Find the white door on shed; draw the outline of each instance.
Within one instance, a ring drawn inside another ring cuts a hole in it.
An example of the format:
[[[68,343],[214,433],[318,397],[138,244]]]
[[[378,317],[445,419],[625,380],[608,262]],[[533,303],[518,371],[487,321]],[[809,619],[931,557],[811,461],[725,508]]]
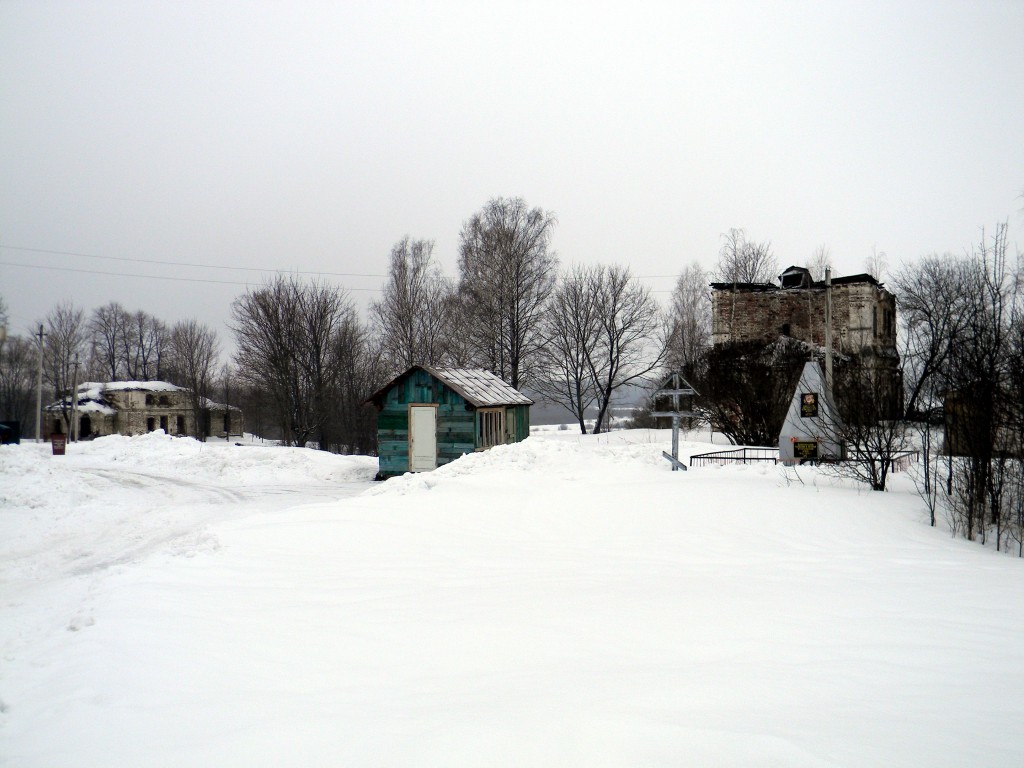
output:
[[[436,408],[432,406],[410,406],[409,413],[410,437],[410,444],[409,449],[410,455],[409,470],[415,472],[433,470],[437,465]]]

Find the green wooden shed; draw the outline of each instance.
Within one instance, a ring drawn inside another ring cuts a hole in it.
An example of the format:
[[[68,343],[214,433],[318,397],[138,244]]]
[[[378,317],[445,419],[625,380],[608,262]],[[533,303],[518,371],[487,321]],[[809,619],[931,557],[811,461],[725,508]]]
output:
[[[428,471],[454,460],[466,453],[487,449],[496,445],[521,441],[529,435],[529,408],[534,402],[490,372],[484,370],[414,366],[366,399],[377,408],[379,479],[411,472]]]

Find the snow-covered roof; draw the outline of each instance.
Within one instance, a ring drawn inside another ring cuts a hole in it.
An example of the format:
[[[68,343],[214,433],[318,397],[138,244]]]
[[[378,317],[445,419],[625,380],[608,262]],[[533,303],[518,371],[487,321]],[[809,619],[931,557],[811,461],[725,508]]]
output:
[[[226,405],[210,399],[208,398],[202,398],[201,403],[201,407],[212,410],[219,410],[240,411],[240,408],[232,405]]]
[[[93,412],[112,415],[117,412],[106,399],[105,394],[112,392],[140,391],[145,392],[187,392],[187,389],[164,381],[118,381],[114,382],[84,382],[78,385],[78,410],[84,412]],[[71,397],[65,397],[43,408],[46,412],[60,411],[71,406]],[[226,406],[204,397],[202,407],[214,410],[223,410],[240,411],[236,406]]]
[[[98,390],[87,390],[84,394],[80,387],[77,407],[77,411],[85,413],[99,413],[107,415],[114,415],[117,411],[98,394]],[[50,412],[61,411],[72,407],[71,397],[65,397],[46,406],[43,411]]]
[[[105,402],[101,400],[85,399],[80,398],[76,409],[81,413],[100,413],[106,415],[112,415],[116,413],[115,409]],[[64,398],[63,400],[57,401],[45,407],[44,410],[48,412],[55,412],[71,407],[71,403],[70,398]]]
[[[507,405],[532,405],[533,401],[492,373],[482,369],[436,368],[424,366],[424,369],[457,392],[475,407],[481,407]]]
[[[165,392],[181,391],[183,388],[168,382],[162,381],[118,381],[114,382],[109,382],[96,385],[107,391],[142,391]]]

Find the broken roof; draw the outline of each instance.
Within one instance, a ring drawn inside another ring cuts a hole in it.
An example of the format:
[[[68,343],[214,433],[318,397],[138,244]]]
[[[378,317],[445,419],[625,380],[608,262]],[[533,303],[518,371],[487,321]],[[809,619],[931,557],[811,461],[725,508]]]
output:
[[[379,402],[387,390],[414,370],[421,369],[440,381],[463,397],[467,402],[475,407],[483,407],[513,405],[532,405],[533,401],[491,372],[481,369],[448,368],[421,366],[413,366],[367,398],[366,402]]]
[[[711,282],[711,287],[715,290],[733,290],[749,292],[762,292],[784,290],[778,283]],[[832,286],[867,283],[881,288],[885,285],[871,275],[866,273],[831,278]],[[824,289],[826,285],[824,280],[817,281],[811,280],[803,287],[819,289]],[[800,272],[810,274],[805,268],[795,267],[788,267],[782,275]]]
[[[114,382],[82,382],[77,387],[78,399],[77,410],[85,412],[97,412],[109,415],[116,414],[117,410],[105,396],[107,393],[132,391],[151,392],[190,392],[187,389],[165,381],[118,381]],[[46,412],[60,411],[72,407],[71,397],[68,395],[44,407]],[[222,410],[241,411],[235,406],[225,405],[207,398],[201,398],[201,407],[212,410]]]

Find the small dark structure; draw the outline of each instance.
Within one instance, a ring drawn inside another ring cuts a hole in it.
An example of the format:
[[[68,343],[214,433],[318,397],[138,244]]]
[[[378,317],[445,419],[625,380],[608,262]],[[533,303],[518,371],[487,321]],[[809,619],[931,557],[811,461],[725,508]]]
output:
[[[478,369],[461,369],[414,366],[366,399],[378,409],[378,433],[379,479],[411,472],[428,471],[459,458],[463,454],[486,449],[496,445],[521,441],[530,434],[529,406],[534,402],[490,372]]]
[[[16,444],[20,443],[21,435],[21,428],[20,421],[0,421],[0,444]]]

